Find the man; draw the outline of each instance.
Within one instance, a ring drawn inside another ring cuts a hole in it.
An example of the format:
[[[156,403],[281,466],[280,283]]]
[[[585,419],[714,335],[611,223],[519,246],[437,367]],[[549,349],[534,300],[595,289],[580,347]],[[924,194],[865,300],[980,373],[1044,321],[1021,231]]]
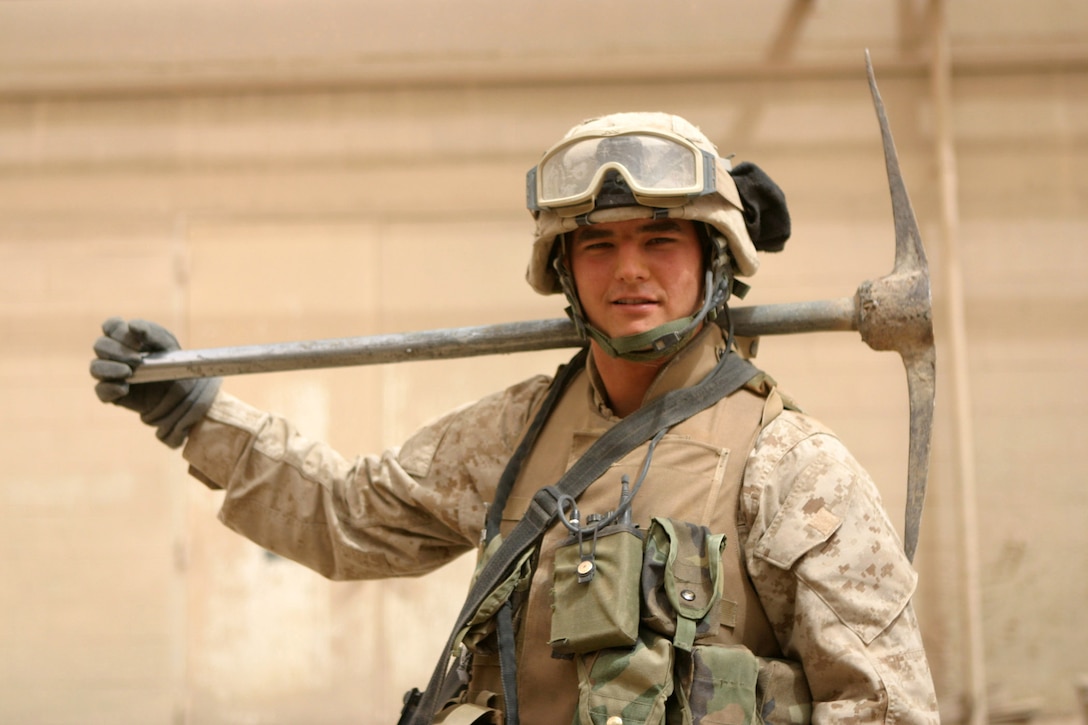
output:
[[[141,352],[176,348],[171,334],[150,323],[107,320],[91,366],[100,399],[136,409],[168,445],[181,446],[195,476],[226,493],[220,518],[256,543],[337,580],[422,574],[475,547],[483,565],[499,558],[543,490],[555,499],[552,522],[453,640],[463,653],[450,700],[435,703],[449,722],[663,722],[665,717],[726,722],[938,722],[931,678],[910,600],[917,580],[869,477],[833,434],[780,395],[772,381],[732,353],[727,300],[758,267],[757,251],[778,251],[789,235],[788,214],[779,188],[753,164],[730,165],[699,130],[681,118],[657,113],[608,115],[574,127],[528,175],[528,204],[538,227],[527,280],[541,294],[563,293],[590,349],[553,379],[538,376],[448,415],[382,455],[350,460],[297,434],[287,422],[220,392],[217,380],[128,385]],[[561,487],[608,437],[660,407],[680,414],[609,459],[570,496]],[[701,391],[725,369],[741,381],[709,397]],[[698,403],[676,403],[690,389]]]

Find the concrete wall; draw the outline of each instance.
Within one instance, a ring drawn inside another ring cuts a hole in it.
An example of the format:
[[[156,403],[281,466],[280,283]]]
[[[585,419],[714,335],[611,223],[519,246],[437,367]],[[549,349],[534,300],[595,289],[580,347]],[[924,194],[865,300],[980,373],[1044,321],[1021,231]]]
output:
[[[459,561],[423,580],[334,584],[239,539],[215,521],[218,496],[187,477],[183,461],[126,411],[99,405],[86,370],[98,324],[111,314],[160,320],[190,348],[359,335],[561,316],[561,301],[536,297],[522,280],[531,226],[523,207],[523,174],[561,133],[585,116],[652,107],[686,115],[739,160],[756,161],[784,187],[795,219],[786,253],[766,257],[747,303],[840,297],[892,268],[893,231],[878,132],[864,75],[863,50],[871,49],[933,272],[940,391],[916,601],[947,722],[963,719],[980,691],[993,718],[1071,719],[1077,711],[1072,683],[1088,669],[1088,504],[1082,448],[1085,403],[1088,150],[1088,12],[1080,2],[949,2],[943,36],[926,3],[802,2],[651,2],[449,3],[125,2],[0,4],[0,457],[0,721],[15,723],[332,723],[392,721],[403,690],[425,683],[468,582],[472,561]],[[559,364],[567,351],[489,358],[230,378],[228,390],[282,414],[349,455],[395,446],[421,423],[461,403]],[[870,351],[851,333],[763,340],[757,361],[843,437],[880,483],[893,518],[901,520],[906,466],[907,394],[898,356]],[[943,107],[930,79],[936,39],[951,48],[949,103]]]

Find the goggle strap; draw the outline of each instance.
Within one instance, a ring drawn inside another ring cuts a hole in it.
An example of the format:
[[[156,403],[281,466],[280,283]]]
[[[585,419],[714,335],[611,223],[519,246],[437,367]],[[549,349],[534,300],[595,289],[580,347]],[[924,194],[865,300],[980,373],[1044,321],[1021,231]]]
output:
[[[594,223],[590,218],[595,209],[587,213],[579,215],[573,218],[578,227],[588,226]],[[660,208],[654,207],[650,218],[655,221],[658,220],[670,218],[670,210],[667,208]],[[642,207],[647,205],[638,205]]]

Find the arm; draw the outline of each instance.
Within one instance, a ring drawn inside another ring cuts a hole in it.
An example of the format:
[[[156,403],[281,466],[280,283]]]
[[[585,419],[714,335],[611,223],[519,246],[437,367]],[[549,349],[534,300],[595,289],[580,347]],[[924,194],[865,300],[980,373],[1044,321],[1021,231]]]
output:
[[[152,322],[111,318],[103,324],[90,367],[99,400],[136,411],[167,445],[176,448],[187,442],[184,452],[192,473],[213,488],[227,489],[220,517],[223,522],[265,548],[309,566],[327,577],[339,579],[412,575],[428,572],[476,545],[483,525],[485,502],[493,500],[495,484],[550,380],[541,375],[456,411],[417,432],[401,449],[348,461],[329,446],[305,439],[285,420],[253,408],[219,391],[220,379],[199,379],[133,384],[128,382],[145,352],[178,350],[178,342],[169,331]]]
[[[786,656],[802,662],[814,700],[813,722],[938,723],[937,704],[918,626],[910,602],[918,579],[885,512],[873,481],[835,436],[810,418],[787,410],[762,431],[747,467],[741,501],[741,531],[750,575]]]
[[[325,444],[306,439],[284,419],[255,409],[221,392],[201,422],[192,429],[184,453],[193,475],[215,487],[227,490],[219,517],[226,525],[269,550],[296,561],[332,579],[363,579],[424,574],[476,546],[483,525],[485,506],[538,398],[546,388],[548,379],[539,376],[452,413],[420,430],[401,447],[376,456],[344,457]]]

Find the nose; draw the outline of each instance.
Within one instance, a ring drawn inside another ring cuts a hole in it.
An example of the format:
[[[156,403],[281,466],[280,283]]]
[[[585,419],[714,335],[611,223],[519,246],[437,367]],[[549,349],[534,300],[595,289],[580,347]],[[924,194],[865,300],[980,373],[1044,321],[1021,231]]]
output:
[[[648,276],[648,268],[645,253],[638,244],[620,244],[617,251],[615,272],[616,278],[625,281],[634,281],[645,280]]]

